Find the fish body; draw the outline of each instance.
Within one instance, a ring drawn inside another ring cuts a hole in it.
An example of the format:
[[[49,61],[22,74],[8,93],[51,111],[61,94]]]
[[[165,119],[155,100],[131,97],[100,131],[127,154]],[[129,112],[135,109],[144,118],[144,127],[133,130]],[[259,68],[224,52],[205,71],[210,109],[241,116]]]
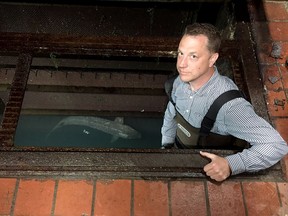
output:
[[[141,138],[141,134],[136,130],[128,125],[124,125],[124,118],[122,117],[116,117],[114,121],[103,118],[90,116],[70,116],[61,120],[52,130],[49,134],[50,134],[54,131],[65,126],[84,126],[92,128],[103,132],[112,135],[112,137],[111,142],[115,142],[118,138],[129,139],[139,139]]]

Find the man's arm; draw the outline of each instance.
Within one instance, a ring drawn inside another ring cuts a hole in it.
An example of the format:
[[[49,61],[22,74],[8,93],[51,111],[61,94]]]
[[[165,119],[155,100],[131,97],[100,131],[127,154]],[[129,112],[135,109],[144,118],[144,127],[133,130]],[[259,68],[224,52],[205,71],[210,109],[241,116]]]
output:
[[[230,155],[224,158],[215,155],[217,159],[221,158],[221,160],[213,160],[213,156],[205,154],[203,156],[210,158],[212,162],[206,165],[206,170],[210,171],[205,174],[211,174],[211,178],[221,181],[225,179],[227,172],[230,171],[232,176],[244,172],[256,172],[270,167],[275,164],[285,156],[288,152],[288,148],[287,144],[276,130],[267,122],[256,114],[250,104],[239,99],[238,101],[230,104],[224,115],[226,130],[228,133],[234,136],[245,140],[251,144],[251,147],[236,154]],[[213,163],[213,171],[210,170],[211,168],[211,163]],[[228,162],[229,167],[226,166]]]
[[[248,149],[243,150],[243,152],[231,155],[224,158],[207,152],[200,152],[201,155],[210,159],[210,163],[203,168],[207,176],[217,181],[222,181],[229,177],[230,175],[234,175],[239,174],[243,172],[255,172],[264,169],[268,168],[275,164],[283,157],[287,154],[287,145],[278,145],[275,147],[280,147],[275,151],[273,145],[269,145],[263,148],[263,146],[255,145]],[[273,153],[267,155],[267,151]],[[260,153],[262,149],[263,153]]]
[[[252,146],[248,149],[244,149],[242,152],[232,155],[225,157],[228,161],[233,175],[243,172],[255,172],[270,167],[275,164],[288,153],[288,148],[287,144],[278,132],[266,121],[255,113],[250,103],[246,101],[242,102],[240,101],[229,108],[226,113],[225,118],[225,123],[228,132],[234,136],[247,141]]]
[[[163,125],[161,129],[162,137],[162,145],[174,143],[176,135],[176,130],[177,126],[175,120],[174,121],[175,114],[175,112],[176,114],[174,105],[170,102],[169,102],[166,109],[163,122]]]

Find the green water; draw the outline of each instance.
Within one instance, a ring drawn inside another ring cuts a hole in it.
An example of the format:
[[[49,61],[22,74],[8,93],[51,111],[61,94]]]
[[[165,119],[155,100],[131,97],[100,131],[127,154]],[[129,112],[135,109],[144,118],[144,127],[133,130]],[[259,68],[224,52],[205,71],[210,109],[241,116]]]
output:
[[[160,148],[161,144],[161,128],[163,120],[162,118],[138,118],[124,117],[124,124],[129,126],[141,133],[141,138],[133,139],[128,139],[120,138],[115,141],[112,140],[112,135],[105,133],[102,131],[87,126],[75,125],[66,125],[53,130],[58,123],[68,116],[32,115],[22,115],[19,120],[14,141],[16,146],[35,147],[69,147],[92,148],[156,148]],[[113,121],[114,117],[100,117]]]

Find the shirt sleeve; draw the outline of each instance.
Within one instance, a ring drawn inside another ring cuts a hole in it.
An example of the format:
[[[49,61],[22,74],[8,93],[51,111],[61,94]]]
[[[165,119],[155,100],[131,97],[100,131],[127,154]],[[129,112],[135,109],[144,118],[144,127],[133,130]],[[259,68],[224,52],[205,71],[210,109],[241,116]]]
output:
[[[240,152],[226,157],[230,166],[233,175],[235,175],[244,172],[255,172],[270,167],[275,164],[288,153],[288,148],[287,144],[276,130],[266,121],[255,113],[251,104],[243,99],[234,99],[237,102],[231,103],[225,114],[224,119],[225,125],[228,133],[238,138],[245,140],[251,144],[251,147]]]
[[[169,102],[166,109],[164,116],[163,125],[161,129],[162,137],[162,144],[174,143],[176,135],[176,129],[177,127],[175,119],[174,120],[175,114],[175,109],[174,105],[170,102]]]

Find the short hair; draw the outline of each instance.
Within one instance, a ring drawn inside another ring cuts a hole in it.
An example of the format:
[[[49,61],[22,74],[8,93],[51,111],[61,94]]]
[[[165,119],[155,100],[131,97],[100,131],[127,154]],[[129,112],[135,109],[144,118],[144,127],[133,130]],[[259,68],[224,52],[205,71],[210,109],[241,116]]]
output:
[[[208,39],[208,43],[207,47],[210,52],[213,52],[218,53],[220,48],[221,42],[221,37],[220,33],[217,28],[213,25],[208,23],[194,23],[192,24],[187,26],[184,31],[183,36],[188,35],[192,36],[201,35],[201,34],[206,36]]]

